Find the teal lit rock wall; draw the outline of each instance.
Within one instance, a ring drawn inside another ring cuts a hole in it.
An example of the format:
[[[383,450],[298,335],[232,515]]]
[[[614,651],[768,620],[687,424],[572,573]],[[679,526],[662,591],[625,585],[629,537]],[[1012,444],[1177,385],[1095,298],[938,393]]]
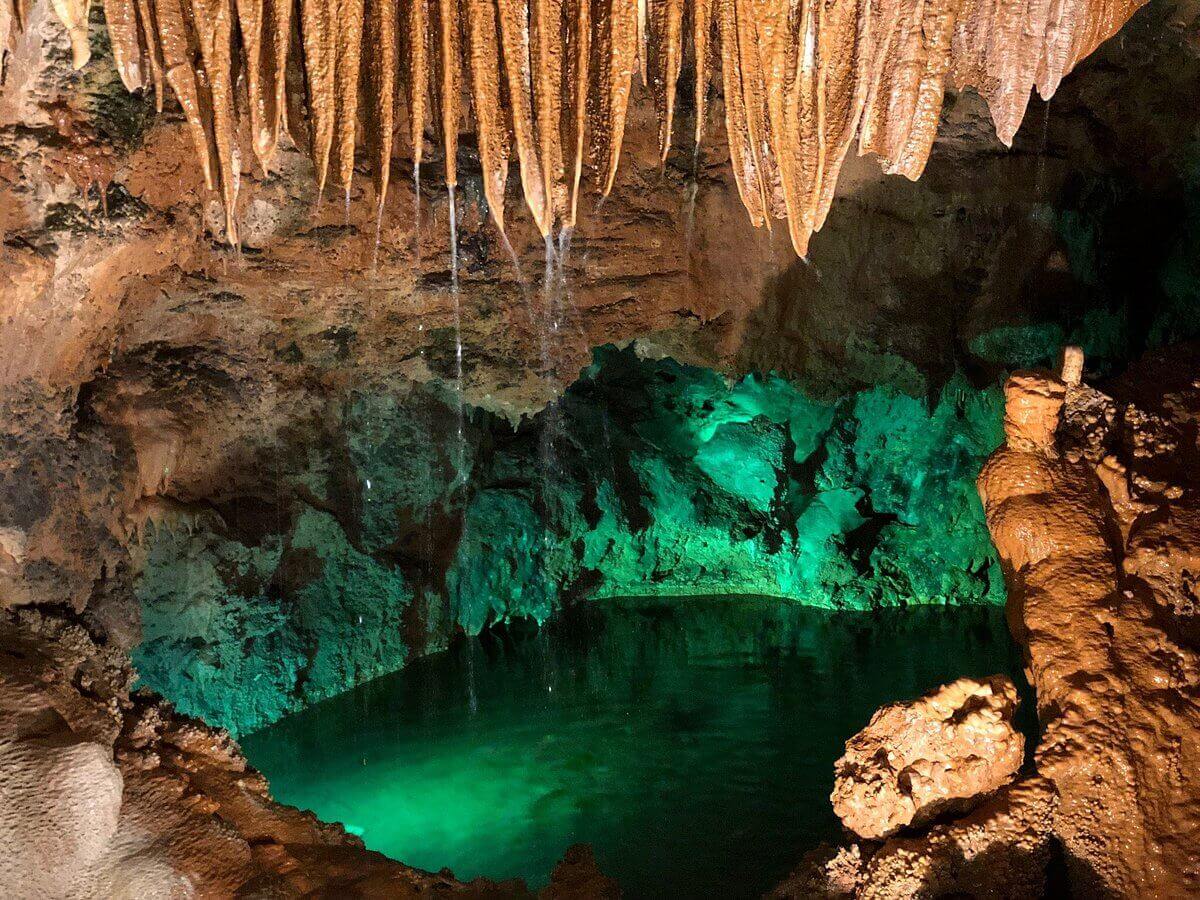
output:
[[[606,348],[557,406],[531,428],[527,440],[496,454],[489,468],[495,486],[484,483],[467,506],[460,549],[447,579],[458,620],[473,630],[485,621],[521,615],[545,619],[561,591],[565,599],[656,595],[753,594],[787,597],[812,606],[862,609],[910,604],[995,603],[1003,600],[1003,585],[973,483],[983,460],[1001,440],[999,391],[974,389],[956,378],[932,404],[883,386],[831,403],[815,402],[781,377],[752,375],[730,383],[720,373]]]
[[[604,347],[559,403],[517,427],[478,410],[465,410],[460,445],[457,407],[432,388],[350,394],[334,421],[315,431],[299,429],[286,466],[254,527],[234,527],[237,499],[205,521],[149,529],[138,587],[146,633],[134,656],[143,680],[193,714],[242,732],[403,665],[408,657],[444,647],[456,632],[476,633],[493,623],[516,619],[544,621],[562,607],[622,596],[771,595],[818,607],[860,609],[921,604],[1000,604],[1005,592],[973,483],[983,461],[1001,439],[1001,394],[954,378],[931,400],[882,385],[835,401],[815,401],[790,381],[768,374],[729,380],[717,372]]]

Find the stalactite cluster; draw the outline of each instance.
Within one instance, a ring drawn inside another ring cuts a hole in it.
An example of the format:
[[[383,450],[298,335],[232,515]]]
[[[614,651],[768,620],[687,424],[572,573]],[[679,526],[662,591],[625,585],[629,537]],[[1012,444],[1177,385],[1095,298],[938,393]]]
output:
[[[248,121],[253,154],[266,170],[284,132],[310,153],[322,191],[329,177],[348,191],[360,143],[367,153],[381,213],[389,181],[395,132],[407,132],[414,169],[419,171],[427,130],[443,143],[446,185],[456,185],[459,131],[473,130],[483,174],[483,189],[498,227],[504,228],[503,200],[510,161],[515,158],[526,203],[541,234],[574,227],[583,176],[589,171],[602,195],[613,189],[634,78],[640,78],[657,106],[663,161],[671,151],[680,75],[687,55],[694,71],[694,151],[704,135],[712,83],[719,87],[734,174],[740,195],[755,226],[786,219],[794,248],[801,256],[828,213],[840,168],[849,149],[878,156],[887,172],[919,177],[935,137],[946,81],[977,88],[988,101],[1001,141],[1011,142],[1034,87],[1048,99],[1069,70],[1122,25],[1145,0],[103,0],[116,66],[129,90],[154,89],[161,108],[165,81],[184,111],[207,182],[226,202],[229,240],[236,241],[240,122]],[[71,36],[76,66],[87,61],[88,0],[51,0]],[[24,0],[0,0],[9,19],[19,26]]]

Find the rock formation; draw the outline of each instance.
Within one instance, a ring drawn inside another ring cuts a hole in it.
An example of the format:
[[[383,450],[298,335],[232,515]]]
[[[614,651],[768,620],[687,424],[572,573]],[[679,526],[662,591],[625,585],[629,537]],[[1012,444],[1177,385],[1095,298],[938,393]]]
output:
[[[307,149],[322,193],[330,172],[349,198],[358,130],[369,150],[379,216],[384,210],[399,94],[405,99],[414,172],[418,179],[427,125],[439,131],[444,150],[444,181],[453,196],[459,135],[469,94],[486,198],[497,226],[503,228],[504,189],[510,154],[518,161],[526,205],[540,234],[573,230],[585,160],[603,196],[612,190],[621,153],[635,72],[654,99],[663,161],[671,150],[676,95],[687,34],[694,68],[697,156],[711,71],[717,56],[731,164],[742,202],[755,226],[786,219],[793,249],[801,257],[828,214],[843,161],[851,146],[882,159],[885,171],[916,179],[925,167],[936,134],[947,76],[984,93],[1000,140],[1010,145],[1035,85],[1044,100],[1052,96],[1066,73],[1123,25],[1145,0],[1066,0],[1053,4],[1008,0],[1001,5],[962,0],[927,5],[915,2],[759,3],[742,0],[554,2],[550,0],[403,0],[328,4],[282,0],[108,1],[103,5],[116,66],[126,89],[154,89],[161,110],[164,76],[183,109],[208,190],[218,190],[225,207],[227,241],[239,244],[240,108],[246,109],[253,151],[264,171],[272,166],[282,133]],[[88,0],[55,0],[54,8],[70,35],[76,69],[88,62]],[[27,0],[4,0],[6,29],[24,24]],[[238,97],[239,72],[244,72],[245,100]]]
[[[1200,873],[1200,787],[1196,755],[1200,746],[1200,657],[1195,639],[1190,574],[1198,533],[1183,524],[1196,514],[1195,424],[1200,416],[1196,375],[1200,352],[1192,345],[1148,358],[1111,386],[1111,397],[1079,383],[1070,364],[1064,381],[1046,373],[1018,373],[1006,385],[1005,445],[985,464],[978,484],[1009,587],[1008,612],[1013,632],[1025,648],[1028,675],[1036,693],[1041,732],[1032,774],[1024,775],[970,815],[919,834],[820,852],[779,888],[779,896],[904,897],[959,893],[1022,897],[1044,892],[1053,840],[1059,843],[1072,890],[1094,896],[1189,897]]]
[[[1199,206],[1190,109],[1200,78],[1191,0],[1152,3],[1059,86],[1057,78],[1123,22],[1136,4],[921,5],[852,5],[796,6],[780,40],[781,8],[736,2],[609,3],[104,2],[39,2],[0,0],[0,596],[7,646],[0,754],[13,796],[56,783],[33,826],[0,813],[0,841],[27,849],[0,862],[0,877],[59,893],[82,878],[171,885],[180,874],[211,884],[340,892],[363,872],[394,893],[440,883],[363,851],[350,836],[274,804],[227,739],[127,690],[129,650],[153,673],[153,648],[205,650],[157,671],[179,698],[228,700],[233,682],[300,658],[334,690],[435,649],[462,623],[551,611],[561,588],[600,597],[599,558],[610,590],[738,587],[855,603],[997,598],[1003,586],[970,480],[1001,436],[991,380],[1014,367],[1041,364],[1066,340],[1087,341],[1086,376],[1116,371],[1144,347],[1195,335]],[[1046,733],[1032,773],[999,790],[967,815],[842,849],[787,889],[882,896],[993,890],[1029,897],[1060,852],[1079,891],[1184,897],[1196,880],[1196,749],[1196,353],[1179,351],[1141,363],[1099,394],[1070,377],[1022,376],[1011,383],[1007,445],[980,482]],[[592,420],[621,391],[643,399],[665,430],[626,410],[613,433],[638,464],[613,466]],[[229,715],[268,718],[322,695],[264,676]],[[557,470],[544,491],[527,478],[537,427],[558,418]],[[595,346],[636,342],[619,368],[643,379],[636,389],[589,368]],[[609,892],[580,851],[557,887]],[[197,559],[188,610],[165,576],[174,558]],[[1032,84],[1056,98],[1013,138]],[[849,147],[873,152],[920,184],[884,179]],[[785,212],[790,234],[745,228],[742,200],[766,222]],[[804,261],[793,258],[823,215],[836,177],[836,206]],[[999,152],[981,99],[952,85],[979,86],[1012,152]],[[488,483],[466,491],[456,464],[479,462]],[[481,535],[494,525],[507,535],[489,567]],[[566,540],[550,554],[539,545],[544,515]],[[218,669],[189,694],[166,677]],[[573,232],[547,269],[545,233]],[[459,407],[470,450],[452,457]],[[346,585],[367,586],[363,605],[343,604]],[[412,393],[429,424],[396,409]]]
[[[1012,725],[1017,703],[1016,687],[1005,676],[996,676],[984,681],[964,678],[938,688],[915,701],[896,703],[878,710],[868,725],[846,743],[846,752],[835,765],[834,810],[847,828],[866,839],[886,838],[905,827],[919,825],[939,815],[976,804],[979,797],[999,789],[1016,774],[1024,759],[1024,738]]]
[[[270,800],[265,779],[249,767],[227,734],[181,717],[162,701],[128,693],[132,675],[127,658],[95,645],[83,629],[33,611],[8,618],[0,627],[0,792],[6,800],[0,810],[0,893],[7,897],[109,898],[114,897],[354,896],[387,898],[433,896],[532,898],[522,882],[456,881],[452,876],[415,870],[365,849],[361,841],[341,828]],[[588,848],[572,847],[540,896],[562,900],[620,896],[616,886],[598,872]]]
[[[1157,380],[1143,383],[1138,400],[1118,404],[1115,419],[1073,415],[1072,406],[1092,404],[1089,389],[1042,376],[1024,376],[1009,383],[1006,446],[984,467],[979,483],[990,527],[1010,579],[1010,608],[1019,640],[1025,641],[1044,734],[1037,752],[1037,771],[1052,784],[1058,797],[1053,824],[1076,882],[1123,896],[1184,896],[1194,887],[1200,861],[1194,849],[1200,834],[1196,753],[1200,752],[1199,656],[1189,634],[1188,577],[1163,574],[1186,572],[1196,533],[1181,524],[1194,514],[1196,481],[1182,437],[1200,414],[1193,385],[1196,370],[1183,352],[1173,365],[1155,367]],[[1177,523],[1170,542],[1157,537],[1163,520]]]

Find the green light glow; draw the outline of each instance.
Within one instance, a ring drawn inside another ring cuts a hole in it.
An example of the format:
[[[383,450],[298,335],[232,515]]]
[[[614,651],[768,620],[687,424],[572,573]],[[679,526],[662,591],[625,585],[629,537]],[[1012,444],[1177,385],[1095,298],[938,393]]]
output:
[[[585,622],[515,638],[474,640],[302,712],[243,740],[249,759],[267,775],[278,798],[348,824],[373,848],[430,871],[449,865],[460,878],[522,876],[539,887],[568,844],[592,842],[602,869],[620,880],[630,897],[756,897],[795,864],[802,850],[839,833],[828,802],[834,758],[880,703],[919,693],[954,676],[1012,670],[1015,664],[999,610],[976,608],[834,614],[770,600],[715,598],[681,602],[615,601],[601,620],[593,609]]]
[[[554,407],[516,427],[478,410],[470,413],[463,446],[457,443],[455,412],[426,387],[349,393],[335,425],[283,452],[274,490],[248,500],[250,533],[218,524],[154,529],[136,585],[143,611],[144,641],[133,653],[141,678],[188,713],[243,734],[445,646],[452,635],[523,617],[545,622],[569,600],[595,602],[622,596],[768,595],[816,607],[862,610],[916,604],[1000,604],[1005,591],[974,483],[982,462],[1001,439],[1000,391],[953,378],[932,401],[880,385],[839,399],[816,399],[788,379],[766,374],[731,380],[717,372],[607,347]]]

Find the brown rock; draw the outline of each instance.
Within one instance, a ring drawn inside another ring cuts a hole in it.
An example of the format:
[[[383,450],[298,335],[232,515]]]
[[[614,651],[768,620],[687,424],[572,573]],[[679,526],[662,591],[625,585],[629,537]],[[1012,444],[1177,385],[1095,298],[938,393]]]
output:
[[[1002,786],[1014,776],[1023,761],[1024,738],[1011,724],[1019,700],[1013,683],[1002,675],[982,680],[963,678],[942,686],[915,701],[894,703],[877,711],[867,726],[847,742],[845,754],[835,764],[834,810],[847,828],[867,839],[885,838],[906,826],[919,824],[947,811],[969,807],[973,800]]]
[[[1067,414],[1039,399],[1059,393],[1059,382],[1049,375],[1010,381],[1007,443],[988,462],[978,481],[989,525],[1007,572],[1010,619],[1025,644],[1044,736],[1036,755],[1037,769],[1059,795],[1052,820],[1054,834],[1062,842],[1073,887],[1082,893],[1135,897],[1180,897],[1195,894],[1200,866],[1200,657],[1184,638],[1194,616],[1190,590],[1196,500],[1194,471],[1175,442],[1162,438],[1200,417],[1194,393],[1171,385],[1195,379],[1195,369],[1170,365],[1155,368],[1154,390],[1172,402],[1147,401],[1149,412],[1125,404],[1118,457],[1133,460],[1133,472],[1101,462],[1095,469],[1082,457],[1073,463],[1061,446],[1080,442],[1067,432],[1086,417]]]
[[[462,897],[531,898],[523,882],[458,881],[448,872],[433,874],[409,867],[366,849],[358,838],[309,814],[273,801],[263,778],[251,769],[227,734],[176,715],[167,704],[128,694],[128,660],[93,644],[81,628],[27,611],[0,622],[0,830],[0,897],[128,897],[344,896],[400,898],[447,894]],[[614,884],[597,871],[589,851],[574,847],[555,875],[556,897],[619,897]]]

